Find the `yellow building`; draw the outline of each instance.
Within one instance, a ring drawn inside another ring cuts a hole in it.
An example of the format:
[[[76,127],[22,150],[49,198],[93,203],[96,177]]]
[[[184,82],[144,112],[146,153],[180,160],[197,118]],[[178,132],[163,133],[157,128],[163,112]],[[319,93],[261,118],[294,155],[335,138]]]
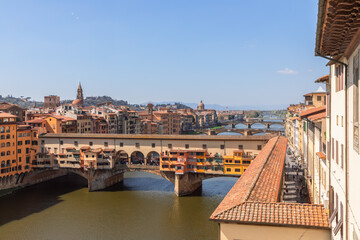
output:
[[[50,117],[46,117],[45,119],[50,126],[50,127],[53,132],[51,133],[62,133],[62,118],[57,116],[48,116]]]
[[[223,156],[224,172],[226,174],[243,174],[246,170],[250,164],[253,159],[253,156],[245,153],[243,150],[235,150],[237,151],[233,151],[233,155],[231,156]]]

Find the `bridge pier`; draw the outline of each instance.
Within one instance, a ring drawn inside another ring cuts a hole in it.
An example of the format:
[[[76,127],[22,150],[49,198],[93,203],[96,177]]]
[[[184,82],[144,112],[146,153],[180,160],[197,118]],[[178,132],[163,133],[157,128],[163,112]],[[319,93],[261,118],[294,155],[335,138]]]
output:
[[[174,191],[177,196],[183,196],[192,194],[194,192],[198,189],[202,187],[202,178],[200,175],[191,173],[185,173],[182,175],[176,174],[175,177],[174,187]]]
[[[269,129],[270,129],[270,124],[266,124],[266,128]]]
[[[124,172],[115,173],[115,175],[112,171],[90,170],[89,169],[88,182],[88,188],[89,192],[94,191],[102,190],[107,188],[113,185],[123,181],[124,176]]]
[[[248,124],[250,123],[246,124],[248,129],[250,129],[252,125],[253,124]]]
[[[216,131],[214,130],[209,130],[208,135],[216,135]]]

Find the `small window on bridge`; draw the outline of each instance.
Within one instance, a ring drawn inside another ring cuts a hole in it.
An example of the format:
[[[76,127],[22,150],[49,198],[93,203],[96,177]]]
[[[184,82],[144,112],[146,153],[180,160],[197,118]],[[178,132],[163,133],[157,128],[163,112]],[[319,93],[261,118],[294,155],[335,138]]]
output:
[[[78,145],[78,141],[74,141],[74,146],[77,147]]]
[[[124,146],[124,143],[122,142],[121,141],[119,145],[121,146],[119,147],[122,147]]]
[[[63,141],[60,141],[60,145],[63,145]]]
[[[225,145],[220,145],[220,149],[225,149]]]
[[[189,149],[189,144],[185,144],[185,149]]]
[[[140,147],[140,143],[135,143],[135,145],[138,149]]]
[[[202,147],[203,149],[207,149],[207,145],[205,144],[203,144]]]
[[[241,169],[236,168],[235,171],[236,172],[241,172]]]
[[[172,144],[168,144],[168,148],[171,149],[172,149]]]
[[[108,142],[104,142],[104,147],[108,147]]]
[[[231,168],[229,168],[225,169],[229,172],[231,172]]]
[[[238,147],[241,151],[243,149],[243,145],[239,145]]]
[[[262,149],[262,145],[257,145],[257,150],[261,150]]]
[[[152,148],[155,148],[156,144],[155,146],[155,143],[152,143]]]
[[[93,142],[89,142],[89,146],[93,146]]]

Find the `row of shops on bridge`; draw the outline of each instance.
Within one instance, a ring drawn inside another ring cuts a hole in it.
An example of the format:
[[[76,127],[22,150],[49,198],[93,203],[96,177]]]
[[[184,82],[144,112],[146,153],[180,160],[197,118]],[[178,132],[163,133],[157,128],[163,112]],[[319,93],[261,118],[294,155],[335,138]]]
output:
[[[123,151],[116,152],[113,148],[92,148],[89,146],[84,146],[78,149],[70,147],[66,148],[64,153],[38,153],[38,158],[33,163],[33,168],[51,168],[55,169],[62,168],[81,168],[85,170],[94,169],[112,169],[118,166],[128,165],[133,164],[159,166],[160,171],[171,171],[177,174],[183,174],[188,172],[199,173],[210,173],[223,174],[240,175],[245,172],[247,168],[250,164],[254,157],[251,153],[247,153],[243,150],[236,150],[230,155],[211,154],[204,150],[187,150],[183,149],[167,151],[157,154],[150,154],[145,160],[143,155],[138,152],[133,153],[130,157]]]

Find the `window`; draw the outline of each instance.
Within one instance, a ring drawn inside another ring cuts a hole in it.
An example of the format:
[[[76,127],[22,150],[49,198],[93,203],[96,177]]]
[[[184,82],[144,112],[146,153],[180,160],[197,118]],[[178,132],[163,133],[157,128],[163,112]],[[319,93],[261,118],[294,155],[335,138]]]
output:
[[[242,162],[239,160],[235,160],[235,163],[240,164]]]
[[[124,146],[124,143],[122,142],[121,141],[119,145],[121,146],[119,147],[122,147]]]
[[[235,171],[236,172],[241,172],[241,169],[236,168]]]
[[[19,161],[20,163],[22,159],[20,158],[22,157],[19,157]]]
[[[344,146],[345,145],[341,144],[341,168],[343,168],[344,160]]]
[[[262,145],[257,145],[257,150],[261,150],[262,149]]]
[[[138,148],[140,147],[140,143],[135,143],[135,147]]]
[[[339,124],[339,117],[340,116],[336,115],[336,126],[340,125]]]
[[[223,145],[220,145],[220,149],[225,149],[225,145],[221,144]]]
[[[108,142],[104,142],[104,147],[108,147]]]
[[[343,122],[343,116],[341,116],[341,127],[344,127]]]
[[[155,148],[156,144],[155,146],[155,143],[152,143],[152,148]]]
[[[78,145],[78,141],[74,141],[74,146],[77,147]]]
[[[61,145],[63,145],[63,141],[61,139],[60,144]]]
[[[203,149],[207,149],[207,145],[205,144],[203,144],[202,147]]]
[[[171,149],[172,149],[172,144],[168,144],[168,148]]]
[[[242,150],[243,149],[243,145],[238,145],[239,150]]]
[[[332,159],[334,159],[334,138],[332,138],[332,148],[331,146],[332,154]]]
[[[321,96],[317,96],[317,101],[321,101],[322,99],[322,97]]]
[[[336,85],[336,91],[339,91],[343,90],[344,80],[344,74],[343,67],[342,65],[339,65],[335,66]]]
[[[93,146],[93,142],[89,142],[89,146]]]
[[[231,172],[231,168],[229,168],[225,169],[229,172]]]
[[[45,140],[41,140],[41,143],[42,145],[45,144]]]
[[[336,163],[339,164],[339,156],[338,145],[338,141],[336,141]]]
[[[189,149],[189,144],[185,144],[185,149]]]

